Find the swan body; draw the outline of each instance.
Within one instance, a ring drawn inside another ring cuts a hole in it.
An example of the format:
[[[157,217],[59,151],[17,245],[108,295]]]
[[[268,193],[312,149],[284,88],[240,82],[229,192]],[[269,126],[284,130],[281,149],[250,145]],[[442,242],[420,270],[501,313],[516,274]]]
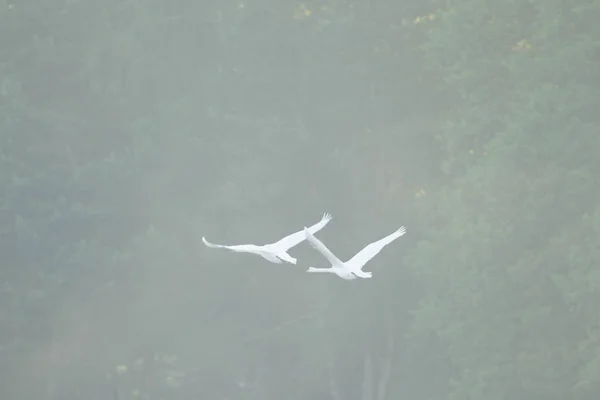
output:
[[[331,267],[327,268],[319,268],[309,267],[306,272],[317,273],[333,273],[343,279],[350,280],[356,279],[357,277],[367,279],[372,277],[372,273],[362,271],[363,266],[372,258],[380,252],[385,246],[406,233],[406,229],[403,225],[398,230],[383,238],[370,244],[365,247],[348,261],[343,262],[339,259],[318,239],[305,226],[304,231],[308,242],[330,262]]]
[[[278,241],[273,243],[262,245],[247,244],[243,245],[222,245],[212,243],[206,240],[204,236],[202,238],[203,243],[208,247],[213,248],[220,248],[227,249],[234,252],[244,252],[258,255],[271,262],[277,264],[284,262],[296,264],[297,260],[289,255],[287,251],[291,248],[297,245],[306,239],[305,233],[301,230],[285,237]],[[319,222],[313,225],[309,228],[304,228],[311,233],[315,233],[325,227],[332,218],[330,214],[326,213]]]

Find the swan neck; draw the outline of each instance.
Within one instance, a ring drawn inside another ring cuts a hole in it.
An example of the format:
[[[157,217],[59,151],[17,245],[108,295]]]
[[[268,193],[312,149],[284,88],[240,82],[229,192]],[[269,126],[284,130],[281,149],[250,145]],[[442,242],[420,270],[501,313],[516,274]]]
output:
[[[319,268],[309,267],[307,271],[308,272],[312,272],[327,273],[331,273],[333,272],[331,268]]]

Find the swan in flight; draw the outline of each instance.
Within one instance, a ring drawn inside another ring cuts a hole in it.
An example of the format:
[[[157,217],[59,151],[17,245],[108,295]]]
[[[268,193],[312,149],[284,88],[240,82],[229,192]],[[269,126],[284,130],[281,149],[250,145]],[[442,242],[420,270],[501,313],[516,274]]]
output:
[[[372,258],[380,252],[385,246],[406,233],[406,228],[403,226],[389,235],[364,247],[364,248],[348,261],[343,262],[334,255],[320,240],[316,238],[310,230],[305,227],[304,232],[308,242],[330,262],[331,267],[327,268],[317,268],[309,267],[306,272],[320,272],[333,273],[342,278],[348,280],[352,280],[358,277],[363,278],[371,278],[373,273],[362,271],[363,266]]]
[[[297,245],[306,239],[305,233],[302,230],[285,237],[277,242],[263,245],[246,244],[244,245],[224,245],[214,244],[207,241],[203,235],[202,239],[203,243],[210,248],[221,248],[228,249],[235,252],[244,252],[258,255],[273,263],[281,264],[282,260],[292,264],[296,264],[297,259],[292,257],[286,252],[291,248]],[[326,213],[319,222],[305,229],[311,233],[315,233],[325,227],[332,218],[330,214]]]

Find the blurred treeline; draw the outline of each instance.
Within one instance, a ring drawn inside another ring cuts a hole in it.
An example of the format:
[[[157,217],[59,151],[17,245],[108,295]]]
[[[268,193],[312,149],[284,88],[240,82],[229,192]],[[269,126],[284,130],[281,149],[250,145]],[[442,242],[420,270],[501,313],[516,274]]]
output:
[[[10,0],[0,3],[0,398],[11,399],[418,400],[531,400],[598,399],[600,395],[600,111],[600,2],[577,0],[406,0],[320,1],[242,0],[52,0]],[[365,269],[373,271],[373,279],[347,282],[331,276],[304,274],[307,265],[325,266],[325,260],[305,243],[291,250],[299,265],[272,265],[258,257],[206,249],[200,241],[202,235],[217,243],[267,243],[317,221],[325,211],[335,219],[318,235],[344,260],[367,244],[406,224],[408,234],[382,251]]]

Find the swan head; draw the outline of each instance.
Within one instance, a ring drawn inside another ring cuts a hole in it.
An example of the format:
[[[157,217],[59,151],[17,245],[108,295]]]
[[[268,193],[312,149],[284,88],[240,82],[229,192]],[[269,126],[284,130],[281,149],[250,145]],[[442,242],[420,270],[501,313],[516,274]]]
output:
[[[309,268],[305,271],[307,272],[326,273],[333,273],[335,272],[331,269],[333,268],[321,268],[307,267]]]
[[[276,254],[276,256],[282,260],[295,265],[297,263],[297,259],[292,257],[288,254],[284,252],[281,252]]]

